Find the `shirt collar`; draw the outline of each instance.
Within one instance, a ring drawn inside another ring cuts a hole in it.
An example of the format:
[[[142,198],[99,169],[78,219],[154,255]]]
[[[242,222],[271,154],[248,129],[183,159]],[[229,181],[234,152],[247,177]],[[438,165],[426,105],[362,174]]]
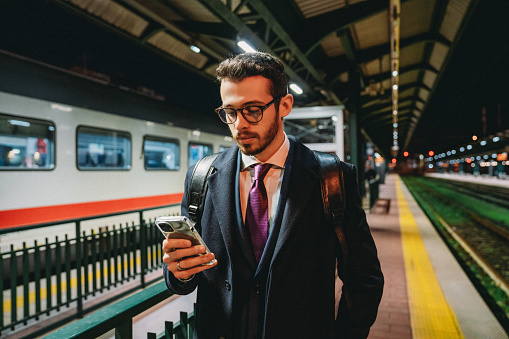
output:
[[[283,169],[289,150],[289,140],[285,132],[285,138],[283,143],[276,153],[272,155],[272,157],[268,159],[265,163],[270,163],[275,167]],[[241,166],[241,170],[243,171],[254,165],[262,162],[260,161],[254,156],[245,155],[245,154],[241,152],[241,159],[242,161]]]

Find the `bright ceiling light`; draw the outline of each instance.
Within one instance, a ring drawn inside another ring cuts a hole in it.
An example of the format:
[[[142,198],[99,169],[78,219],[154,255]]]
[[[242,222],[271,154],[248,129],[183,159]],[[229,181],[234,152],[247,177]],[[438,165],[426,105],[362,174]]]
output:
[[[296,84],[292,84],[294,83],[290,84],[290,88],[297,94],[299,95],[303,93],[303,90]]]
[[[240,41],[236,44],[246,52],[253,52],[257,51],[246,42],[242,40]]]
[[[199,47],[193,45],[191,47],[190,45],[190,49],[194,52],[197,53],[201,53],[199,52],[201,51]]]

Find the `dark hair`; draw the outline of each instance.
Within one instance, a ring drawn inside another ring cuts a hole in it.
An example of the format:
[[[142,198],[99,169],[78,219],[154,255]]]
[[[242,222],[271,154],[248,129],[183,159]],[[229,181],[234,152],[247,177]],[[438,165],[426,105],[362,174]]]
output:
[[[235,82],[239,82],[249,77],[256,76],[262,76],[271,81],[271,85],[269,91],[274,98],[288,94],[287,81],[287,77],[284,71],[284,66],[281,60],[270,54],[262,52],[250,52],[237,55],[222,61],[216,70],[216,76],[219,81],[227,80]]]

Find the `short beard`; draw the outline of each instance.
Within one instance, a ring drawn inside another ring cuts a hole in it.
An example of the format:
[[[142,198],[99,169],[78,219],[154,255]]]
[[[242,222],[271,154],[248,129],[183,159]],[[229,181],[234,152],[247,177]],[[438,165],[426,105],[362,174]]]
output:
[[[272,142],[276,136],[279,130],[279,111],[277,111],[275,118],[268,131],[265,137],[261,140],[258,134],[254,134],[246,133],[247,134],[238,133],[235,137],[232,133],[232,136],[236,141],[239,148],[245,155],[254,156],[264,151]],[[254,145],[249,145],[246,147],[237,141],[238,136],[247,136],[245,135],[254,136],[260,140],[260,144],[256,149]]]

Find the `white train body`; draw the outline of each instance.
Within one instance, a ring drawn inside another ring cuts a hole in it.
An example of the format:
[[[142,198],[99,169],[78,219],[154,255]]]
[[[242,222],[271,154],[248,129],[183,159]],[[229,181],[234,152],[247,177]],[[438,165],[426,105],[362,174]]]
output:
[[[50,221],[99,214],[106,212],[112,213],[131,208],[155,207],[153,205],[175,204],[173,210],[178,213],[180,200],[183,193],[185,176],[188,168],[188,143],[211,144],[214,153],[220,151],[221,147],[230,147],[234,142],[228,137],[190,130],[142,120],[16,95],[0,92],[0,114],[16,117],[42,120],[51,122],[54,126],[54,167],[46,169],[38,169],[23,167],[0,167],[0,229],[3,233],[7,230]],[[124,156],[131,159],[131,165],[124,170],[107,169],[79,170],[78,159],[77,142],[77,131],[80,126],[84,126],[126,132],[130,135],[131,153]],[[178,170],[146,170],[143,145],[145,136],[176,139],[180,147],[180,165]],[[6,243],[5,235],[0,240],[3,248]],[[26,223],[22,221],[26,217]]]

